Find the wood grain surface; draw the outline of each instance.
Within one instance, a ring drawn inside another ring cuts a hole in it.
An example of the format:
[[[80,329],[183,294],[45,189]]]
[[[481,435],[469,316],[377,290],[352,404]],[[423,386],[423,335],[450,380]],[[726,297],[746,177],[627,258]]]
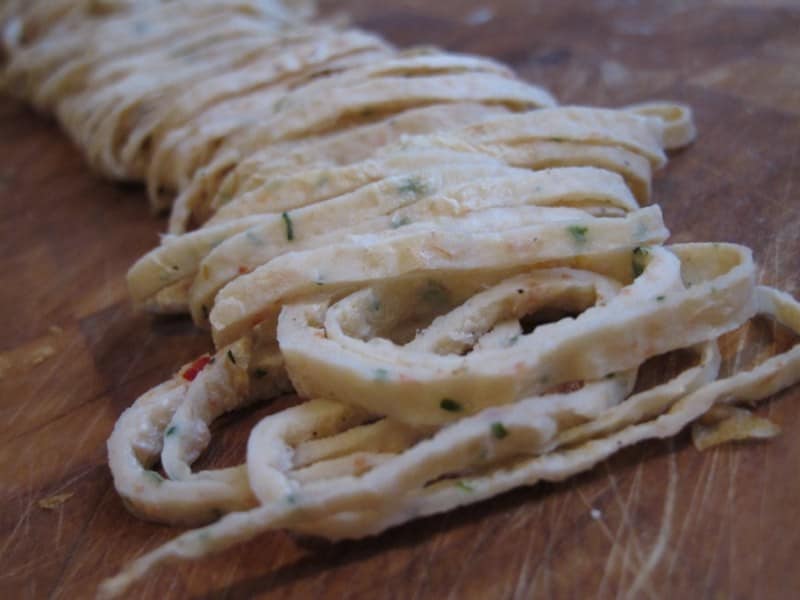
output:
[[[800,591],[800,391],[795,387],[758,409],[782,427],[784,434],[770,442],[733,445],[698,454],[685,433],[674,440],[641,444],[569,482],[517,490],[481,504],[406,525],[365,541],[326,546],[274,532],[226,553],[177,568],[161,569],[133,591],[132,598],[196,598],[798,598]],[[179,365],[211,346],[206,334],[196,331],[187,319],[154,319],[131,311],[123,277],[133,260],[155,244],[166,223],[149,215],[142,188],[110,184],[91,174],[72,145],[52,122],[5,98],[0,104],[0,437],[0,598],[92,598],[98,582],[126,562],[176,535],[176,529],[140,522],[126,512],[112,487],[104,445],[117,415],[141,393],[168,377]],[[562,102],[615,106],[656,97],[684,101],[695,109],[700,139],[676,155],[655,181],[655,193],[676,241],[738,241],[755,249],[761,280],[800,294],[800,5],[795,1],[737,0],[661,2],[614,1],[382,2],[325,2],[399,44],[432,43],[456,50],[494,56],[514,66],[525,78],[548,86]],[[293,401],[288,399],[222,420],[203,465],[231,465],[243,459],[247,431],[260,417]],[[748,335],[727,340],[733,362],[750,360],[743,340],[765,334],[761,349],[770,350],[770,328],[751,327]]]

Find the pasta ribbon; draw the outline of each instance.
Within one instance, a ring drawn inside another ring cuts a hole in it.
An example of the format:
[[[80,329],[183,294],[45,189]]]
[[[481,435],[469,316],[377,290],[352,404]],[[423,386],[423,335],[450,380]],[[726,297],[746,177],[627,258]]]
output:
[[[721,377],[719,338],[761,314],[800,335],[800,304],[789,295],[757,284],[751,251],[733,243],[670,244],[660,207],[651,203],[653,173],[666,165],[669,151],[690,144],[697,135],[689,106],[657,101],[615,109],[559,105],[547,90],[521,80],[498,61],[425,47],[399,50],[379,37],[331,20],[312,21],[314,4],[300,0],[7,0],[0,8],[4,59],[0,87],[56,116],[95,170],[110,178],[145,182],[153,211],[171,210],[167,235],[127,272],[133,302],[155,313],[190,313],[196,324],[211,330],[216,350],[180,368],[172,378],[139,397],[120,417],[108,441],[109,466],[125,507],[145,520],[200,527],[142,556],[102,585],[101,595],[118,596],[159,564],[205,556],[276,528],[335,540],[370,536],[405,522],[487,499],[512,488],[568,478],[641,441],[672,436],[690,425],[696,446],[777,435],[778,427],[743,410],[800,380],[800,343],[750,368]],[[211,423],[226,413],[295,391],[302,400],[261,420],[249,435],[245,464],[201,471],[192,467],[212,441]],[[690,358],[683,368],[646,387],[643,363],[669,355]]]
[[[256,509],[231,514],[205,528],[188,532],[132,563],[125,571],[104,583],[104,592],[118,594],[159,563],[191,559],[232,546],[270,529],[284,528],[336,539],[369,536],[408,520],[445,511],[482,500],[521,485],[560,480],[590,468],[622,448],[649,439],[671,436],[715,407],[736,402],[754,403],[800,380],[800,344],[752,368],[718,380],[719,355],[713,340],[694,346],[700,363],[662,385],[629,396],[630,381],[617,381],[617,376],[585,383],[578,391],[552,391],[467,415],[442,427],[414,429],[416,436],[390,416],[376,422],[361,408],[327,400],[314,400],[265,418],[252,432],[248,446],[248,473],[253,491],[261,503]],[[800,335],[800,304],[786,294],[761,286],[753,288],[749,317],[766,314]],[[560,416],[566,400],[585,406],[585,397],[593,397],[594,414]],[[708,249],[693,245],[674,249],[686,259]]]

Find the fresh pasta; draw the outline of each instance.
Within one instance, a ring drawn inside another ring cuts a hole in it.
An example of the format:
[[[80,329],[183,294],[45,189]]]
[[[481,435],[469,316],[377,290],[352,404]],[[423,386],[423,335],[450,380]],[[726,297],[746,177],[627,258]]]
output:
[[[764,316],[800,335],[800,303],[783,292],[757,284],[751,251],[737,244],[697,243],[668,245],[669,232],[651,192],[652,175],[667,163],[667,151],[689,145],[696,135],[690,108],[664,101],[611,109],[559,105],[545,89],[529,84],[495,61],[427,48],[398,50],[376,36],[336,22],[316,20],[310,3],[273,0],[92,0],[8,2],[0,10],[5,60],[0,81],[4,89],[55,115],[97,171],[110,178],[145,182],[153,210],[171,209],[167,236],[129,269],[128,282],[133,302],[155,313],[189,313],[198,326],[210,329],[216,350],[185,365],[122,413],[108,441],[109,466],[123,503],[135,516],[163,523],[198,526],[136,560],[102,586],[101,594],[118,596],[160,563],[200,558],[276,528],[336,540],[373,535],[408,521],[486,499],[518,486],[565,479],[640,441],[674,435],[689,425],[700,449],[730,440],[771,437],[778,428],[744,409],[800,380],[800,344],[747,369],[721,377],[719,337]],[[192,466],[211,442],[211,424],[222,414],[295,391],[306,401],[262,419],[250,434],[244,465],[195,471]],[[644,389],[639,378],[645,361],[674,353],[690,357],[683,369]]]

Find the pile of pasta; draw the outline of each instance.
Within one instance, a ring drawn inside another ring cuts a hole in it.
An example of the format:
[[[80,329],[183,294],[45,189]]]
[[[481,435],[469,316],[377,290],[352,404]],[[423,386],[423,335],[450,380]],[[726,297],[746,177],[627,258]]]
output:
[[[800,346],[721,378],[719,337],[762,315],[800,333],[800,306],[790,295],[757,284],[751,251],[736,244],[701,243],[666,245],[669,234],[658,206],[650,203],[652,173],[666,164],[666,151],[689,144],[696,134],[688,107],[658,102],[616,109],[559,106],[547,91],[519,80],[508,68],[488,59],[423,48],[399,51],[379,38],[336,21],[312,21],[313,6],[275,0],[114,0],[8,2],[0,13],[6,49],[3,86],[58,118],[97,171],[115,179],[145,181],[154,210],[171,209],[168,234],[129,270],[128,280],[133,301],[154,313],[186,313],[212,333],[216,350],[186,365],[123,412],[107,444],[114,483],[129,511],[149,521],[200,526],[136,560],[102,589],[115,596],[161,562],[198,558],[276,528],[335,540],[368,536],[413,519],[483,500],[515,487],[565,479],[642,440],[673,436],[690,424],[699,448],[734,439],[773,436],[778,428],[744,409],[800,379]],[[196,472],[191,467],[211,441],[211,423],[222,414],[293,391],[308,400],[264,418],[250,434],[244,465]],[[675,351],[687,354],[686,368],[649,388],[636,383],[644,362]]]

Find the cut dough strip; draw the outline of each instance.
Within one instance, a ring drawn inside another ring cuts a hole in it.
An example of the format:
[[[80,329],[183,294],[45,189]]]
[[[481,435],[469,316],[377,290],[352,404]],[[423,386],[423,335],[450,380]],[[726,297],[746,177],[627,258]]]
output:
[[[190,312],[197,323],[212,327],[217,350],[181,368],[170,380],[143,395],[121,416],[107,444],[114,482],[129,510],[145,519],[175,524],[214,524],[182,535],[136,561],[101,589],[116,595],[161,562],[199,557],[277,528],[334,540],[370,536],[398,524],[489,498],[514,487],[564,479],[641,440],[672,436],[690,423],[697,446],[775,434],[778,428],[735,405],[760,400],[800,380],[800,344],[754,367],[721,379],[718,338],[762,313],[800,334],[800,304],[786,294],[756,284],[751,252],[733,243],[662,246],[668,235],[659,208],[649,203],[652,173],[666,164],[667,152],[692,142],[696,134],[689,107],[660,101],[611,110],[558,105],[546,90],[523,82],[497,61],[425,48],[400,51],[375,36],[334,23],[307,23],[313,3],[287,0],[8,0],[0,9],[4,63],[0,85],[57,116],[97,170],[116,179],[146,180],[154,210],[173,206],[168,236],[129,270],[128,281],[135,301],[155,312]],[[211,424],[221,415],[294,390],[309,400],[265,417],[251,433],[244,466],[194,471],[192,466],[211,442]],[[672,352],[695,357],[690,366],[645,390],[637,380],[644,361]]]
[[[517,403],[505,409],[515,415],[485,412],[463,420],[359,476],[350,475],[301,484],[292,481],[286,474],[292,444],[308,436],[311,428],[326,423],[335,424],[350,416],[339,403],[315,401],[266,419],[254,430],[248,452],[251,478],[260,482],[253,485],[267,502],[254,510],[229,515],[213,525],[187,533],[134,561],[120,574],[104,583],[102,592],[116,596],[158,564],[195,558],[225,549],[273,528],[294,528],[308,532],[308,524],[319,524],[315,532],[332,538],[363,537],[413,519],[477,502],[511,489],[543,481],[559,481],[590,468],[622,448],[648,439],[670,437],[720,403],[755,402],[796,383],[800,377],[800,345],[768,360],[752,369],[700,386],[677,400],[665,413],[629,424],[604,436],[592,438],[568,448],[547,449],[548,442],[554,439],[552,420],[542,419],[527,420],[522,417],[527,403]],[[757,308],[800,333],[800,305],[789,296],[770,288],[757,287]],[[437,474],[457,472],[472,461],[482,446],[501,458],[507,450],[503,446],[511,446],[510,461],[464,477],[437,479]],[[526,438],[519,450],[508,443],[516,437]],[[504,436],[497,437],[495,423],[503,423]]]
[[[220,345],[235,340],[261,321],[276,322],[281,304],[291,298],[354,286],[387,278],[438,276],[446,276],[448,272],[465,276],[480,270],[506,270],[533,264],[601,254],[627,246],[632,247],[663,242],[667,234],[658,207],[653,206],[630,213],[624,218],[594,218],[588,215],[541,224],[541,214],[531,210],[527,224],[518,211],[486,211],[480,215],[412,225],[379,235],[355,235],[348,241],[308,251],[285,254],[230,283],[221,290],[210,316],[215,342]]]

